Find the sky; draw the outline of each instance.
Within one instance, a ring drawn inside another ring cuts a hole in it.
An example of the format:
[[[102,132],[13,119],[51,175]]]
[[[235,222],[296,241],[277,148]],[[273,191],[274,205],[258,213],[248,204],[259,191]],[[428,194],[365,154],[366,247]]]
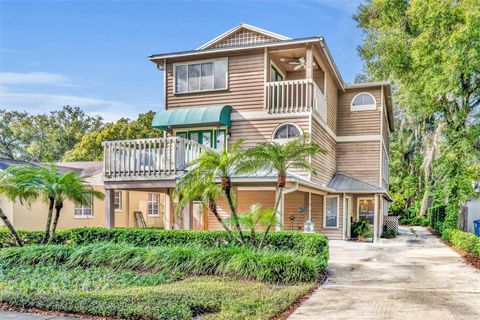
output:
[[[324,37],[345,82],[353,82],[355,75],[362,72],[362,62],[357,52],[363,36],[352,17],[361,0],[261,1],[88,1],[21,1],[10,1],[0,0],[0,109],[24,111],[32,113],[44,113],[60,109],[65,105],[79,106],[90,115],[101,115],[106,121],[113,121],[123,117],[136,118],[139,113],[163,109],[163,75],[147,57],[152,54],[194,49],[242,22],[293,38],[316,36]]]

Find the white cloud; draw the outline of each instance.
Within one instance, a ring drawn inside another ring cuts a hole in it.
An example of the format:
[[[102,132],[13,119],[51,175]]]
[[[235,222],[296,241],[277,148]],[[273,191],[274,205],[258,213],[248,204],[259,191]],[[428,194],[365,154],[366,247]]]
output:
[[[50,85],[67,86],[71,86],[70,80],[66,77],[61,74],[56,73],[38,72],[21,73],[11,72],[0,72],[0,85],[24,85],[39,84]]]
[[[4,108],[14,110],[23,110],[34,114],[50,112],[52,110],[59,109],[66,105],[79,106],[87,113],[91,115],[101,115],[107,121],[113,121],[123,117],[137,118],[138,112],[135,107],[119,101],[72,95],[55,94],[49,93],[21,92],[12,91],[4,87],[0,87],[0,108]]]

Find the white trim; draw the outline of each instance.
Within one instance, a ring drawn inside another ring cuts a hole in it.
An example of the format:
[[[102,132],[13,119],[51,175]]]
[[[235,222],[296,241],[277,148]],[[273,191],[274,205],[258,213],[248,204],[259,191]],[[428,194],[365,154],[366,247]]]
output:
[[[114,211],[119,212],[123,211],[123,194],[121,190],[114,190]],[[115,203],[116,193],[118,193],[120,194],[119,199],[120,199],[119,208],[115,208]]]
[[[370,82],[360,83],[346,84],[343,86],[347,89],[362,88],[374,87],[381,86],[386,86],[386,85],[390,86],[392,83],[388,81],[382,81],[378,82]]]
[[[328,195],[323,197],[324,202],[323,209],[323,228],[326,229],[337,229],[339,228],[340,210],[340,196],[338,195]],[[327,202],[327,198],[335,198],[333,197],[337,198],[337,214],[336,225],[335,227],[331,226],[326,227],[326,221],[327,205],[326,207]]]
[[[282,81],[284,81],[286,80],[286,76],[282,70],[278,67],[272,59],[270,59],[270,62],[268,72],[270,73],[271,68],[272,66],[279,72],[282,77]],[[276,82],[275,80],[269,79],[270,81],[268,82]]]
[[[149,217],[156,218],[161,216],[160,211],[160,204],[161,200],[160,197],[160,193],[150,192],[148,192],[147,195],[147,217]],[[149,200],[149,196],[151,195],[157,195],[158,197],[157,205],[158,209],[158,214],[149,214],[149,207],[150,201],[153,205],[154,201],[155,200]]]
[[[238,120],[236,121],[245,120],[278,119],[307,117],[311,112],[303,112],[283,114],[271,114],[266,111],[232,111],[231,114],[231,120]]]
[[[373,241],[375,244],[378,240],[378,234],[379,236],[378,228],[379,220],[378,222],[379,216],[379,201],[377,194],[375,194],[374,199],[374,230]]]
[[[351,238],[351,224],[350,219],[353,215],[352,206],[353,199],[352,196],[345,196],[345,205],[348,199],[349,201],[349,205],[348,212],[345,208],[346,216],[344,219],[346,224],[345,225],[344,233],[343,233],[345,237]]]
[[[245,29],[265,35],[280,40],[287,40],[291,39],[285,36],[262,29],[248,24],[242,23],[241,24],[221,34],[208,42],[197,48],[197,50],[201,50],[206,49],[212,45],[226,38],[241,29]]]
[[[350,111],[354,112],[359,111],[363,111],[376,110],[377,108],[377,103],[375,97],[369,92],[360,92],[353,97],[350,104]],[[375,104],[373,104],[354,106],[353,103],[357,97],[358,97],[365,94],[368,95],[373,99],[374,103]]]
[[[376,141],[380,142],[381,140],[381,135],[357,135],[353,136],[338,136],[336,140],[338,142],[359,142],[372,141]]]
[[[283,127],[281,126],[291,125],[295,127],[296,127],[300,134],[300,138],[303,134],[303,131],[297,124],[289,122],[284,122],[286,123],[282,123],[276,126],[272,133],[271,138],[272,141],[279,142],[279,143],[286,142],[293,139],[297,138],[299,137],[280,139],[275,139],[274,137],[279,128]]]
[[[274,187],[260,186],[256,187],[252,186],[240,186],[236,188],[238,189],[236,190],[241,191],[274,191],[277,189]]]
[[[358,221],[360,218],[360,201],[365,200],[375,200],[375,195],[373,196],[371,196],[357,197],[357,208],[356,215]],[[374,210],[375,212],[375,207]],[[375,222],[375,217],[374,220]]]
[[[223,57],[221,58],[215,58],[198,60],[190,61],[183,62],[173,63],[173,84],[172,82],[173,88],[173,95],[180,95],[196,93],[202,93],[216,91],[224,91],[229,89],[229,62],[228,57]],[[208,89],[202,90],[201,87],[201,75],[200,78],[200,89],[191,91],[188,90],[188,65],[200,64],[200,75],[201,73],[201,64],[206,63],[212,62],[212,89]],[[214,83],[215,79],[214,74],[214,70],[213,66],[215,61],[225,61],[226,65],[225,76],[225,87],[221,88],[214,88]],[[176,67],[179,66],[183,66],[183,65],[187,66],[187,92],[176,92]]]

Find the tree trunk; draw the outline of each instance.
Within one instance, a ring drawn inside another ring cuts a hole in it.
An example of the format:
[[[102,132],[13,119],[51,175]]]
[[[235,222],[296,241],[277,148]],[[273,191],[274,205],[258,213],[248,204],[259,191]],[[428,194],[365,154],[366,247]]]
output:
[[[269,233],[270,229],[273,224],[274,219],[276,219],[278,210],[283,193],[283,188],[279,188],[278,191],[278,196],[276,200],[274,211],[274,215],[273,216],[271,222],[268,226],[261,240],[258,248],[261,249],[263,246],[268,233]]]
[[[212,212],[219,222],[223,227],[229,234],[231,236],[236,240],[242,243],[241,239],[238,238],[225,223],[223,219],[219,214],[217,208],[216,202],[212,200],[211,200],[208,202],[209,210]]]
[[[9,230],[15,241],[18,246],[23,246],[23,242],[20,238],[18,234],[6,215],[4,213],[0,207],[0,217],[3,221],[6,226]]]
[[[49,238],[51,225],[53,212],[54,204],[54,199],[51,197],[49,197],[49,204],[48,211],[47,220],[44,237],[42,241],[43,244],[47,243],[47,242]]]
[[[60,214],[61,210],[63,207],[63,201],[59,201],[59,202],[55,204],[55,218],[54,216],[52,227],[50,231],[49,242],[52,241],[57,227]]]
[[[233,220],[236,228],[239,233],[242,245],[244,242],[244,238],[242,230],[240,226],[238,217],[234,203],[231,191],[231,181],[230,177],[226,176],[228,177],[222,177],[221,181],[222,185],[222,189],[224,190],[230,209]]]
[[[278,173],[277,178],[277,186],[280,190],[281,189],[285,188],[286,184],[286,174],[284,173]]]

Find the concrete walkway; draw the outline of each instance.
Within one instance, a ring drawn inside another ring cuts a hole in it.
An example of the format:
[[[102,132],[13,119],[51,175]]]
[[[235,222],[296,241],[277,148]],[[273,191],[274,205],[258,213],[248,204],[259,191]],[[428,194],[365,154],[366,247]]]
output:
[[[319,289],[290,316],[290,320],[311,319],[409,319],[439,319],[443,320],[456,319],[480,319],[480,272],[467,264],[452,250],[434,237],[426,228],[414,227],[412,232],[409,228],[401,227],[399,237],[389,240],[383,239],[377,244],[332,241],[329,267],[333,273],[331,278],[323,287]]]

